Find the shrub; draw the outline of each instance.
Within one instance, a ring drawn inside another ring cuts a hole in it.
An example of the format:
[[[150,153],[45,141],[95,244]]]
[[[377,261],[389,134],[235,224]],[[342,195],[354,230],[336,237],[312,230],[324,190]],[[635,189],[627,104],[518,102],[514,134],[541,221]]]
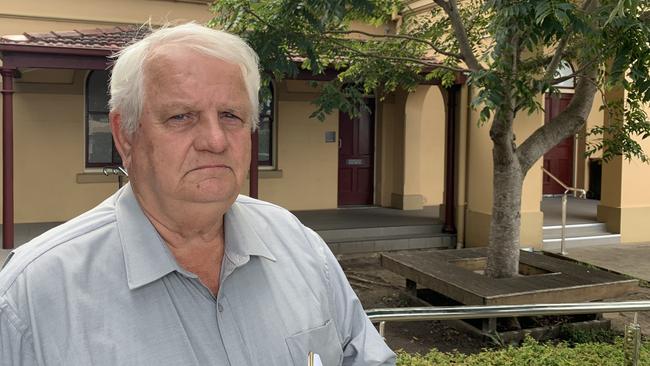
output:
[[[555,344],[538,342],[531,338],[527,338],[521,346],[511,346],[497,350],[486,350],[478,354],[466,355],[459,353],[443,353],[434,349],[425,355],[413,354],[398,352],[397,366],[444,366],[448,365],[461,366],[576,366],[619,366],[624,365],[624,354],[622,338],[615,338],[614,343],[587,343],[571,345],[563,342]],[[646,341],[642,345],[639,366],[650,366],[650,342]]]

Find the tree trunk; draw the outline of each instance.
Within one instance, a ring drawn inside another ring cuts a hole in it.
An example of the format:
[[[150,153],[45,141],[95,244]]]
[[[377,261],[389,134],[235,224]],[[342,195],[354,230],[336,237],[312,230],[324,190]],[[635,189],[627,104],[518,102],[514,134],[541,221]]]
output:
[[[496,162],[501,159],[496,149],[492,152],[495,165],[493,183],[493,195],[494,199],[490,229],[488,250],[487,275],[493,278],[513,277],[518,275],[519,259],[520,233],[521,214],[520,213],[523,178],[518,166],[512,166],[517,164],[502,164],[497,167]]]
[[[488,253],[486,275],[493,278],[501,278],[518,276],[519,260],[520,227],[521,217],[520,212],[523,181],[524,175],[519,164],[514,143],[512,128],[514,113],[502,110],[497,112],[490,133],[494,144],[493,153],[494,174],[493,179],[493,205],[488,247]]]

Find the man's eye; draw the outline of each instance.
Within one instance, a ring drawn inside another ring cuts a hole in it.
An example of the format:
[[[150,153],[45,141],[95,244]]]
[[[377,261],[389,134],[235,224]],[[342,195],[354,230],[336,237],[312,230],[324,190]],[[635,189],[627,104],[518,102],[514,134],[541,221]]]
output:
[[[220,115],[220,120],[230,125],[240,125],[244,124],[244,120],[235,114],[230,112],[222,112]]]
[[[191,113],[184,113],[180,114],[174,115],[168,119],[168,121],[176,123],[179,123],[189,121],[193,119],[193,114]]]

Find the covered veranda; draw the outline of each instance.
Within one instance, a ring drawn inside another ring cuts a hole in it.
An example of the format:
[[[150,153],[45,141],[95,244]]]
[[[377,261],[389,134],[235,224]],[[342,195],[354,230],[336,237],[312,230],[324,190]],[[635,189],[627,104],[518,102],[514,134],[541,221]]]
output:
[[[15,121],[13,104],[16,91],[15,82],[25,70],[42,69],[81,70],[107,70],[111,64],[110,56],[115,52],[133,40],[144,35],[141,29],[130,27],[118,27],[109,29],[99,29],[88,31],[59,32],[50,34],[26,34],[22,36],[3,37],[0,41],[0,51],[2,60],[3,132],[3,248],[8,249],[13,248],[16,243],[16,235],[14,221],[14,179],[14,125]],[[457,95],[459,87],[448,89],[446,101],[446,118],[445,171],[455,172],[455,151],[456,141],[455,128],[457,117]],[[451,234],[455,232],[455,189],[454,174],[445,174],[443,205],[445,209],[440,230]],[[251,165],[249,195],[256,197],[258,189],[258,171],[255,158]],[[307,72],[302,72],[294,78],[300,80],[330,80],[337,74],[332,71],[323,76],[314,76]],[[34,226],[19,235],[21,240],[39,232],[39,227],[43,230],[56,223],[46,223],[35,228]],[[253,156],[257,156],[257,144],[253,143]],[[457,83],[461,84],[464,80],[460,77]],[[428,84],[438,84],[435,80]]]

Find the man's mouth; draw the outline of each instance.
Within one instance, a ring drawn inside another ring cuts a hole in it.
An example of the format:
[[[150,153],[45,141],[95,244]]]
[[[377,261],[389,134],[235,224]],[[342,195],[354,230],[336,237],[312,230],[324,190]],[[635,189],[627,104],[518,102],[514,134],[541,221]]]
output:
[[[220,164],[211,164],[209,165],[202,165],[197,167],[190,170],[190,172],[197,171],[217,170],[227,169],[231,169],[228,165]]]

